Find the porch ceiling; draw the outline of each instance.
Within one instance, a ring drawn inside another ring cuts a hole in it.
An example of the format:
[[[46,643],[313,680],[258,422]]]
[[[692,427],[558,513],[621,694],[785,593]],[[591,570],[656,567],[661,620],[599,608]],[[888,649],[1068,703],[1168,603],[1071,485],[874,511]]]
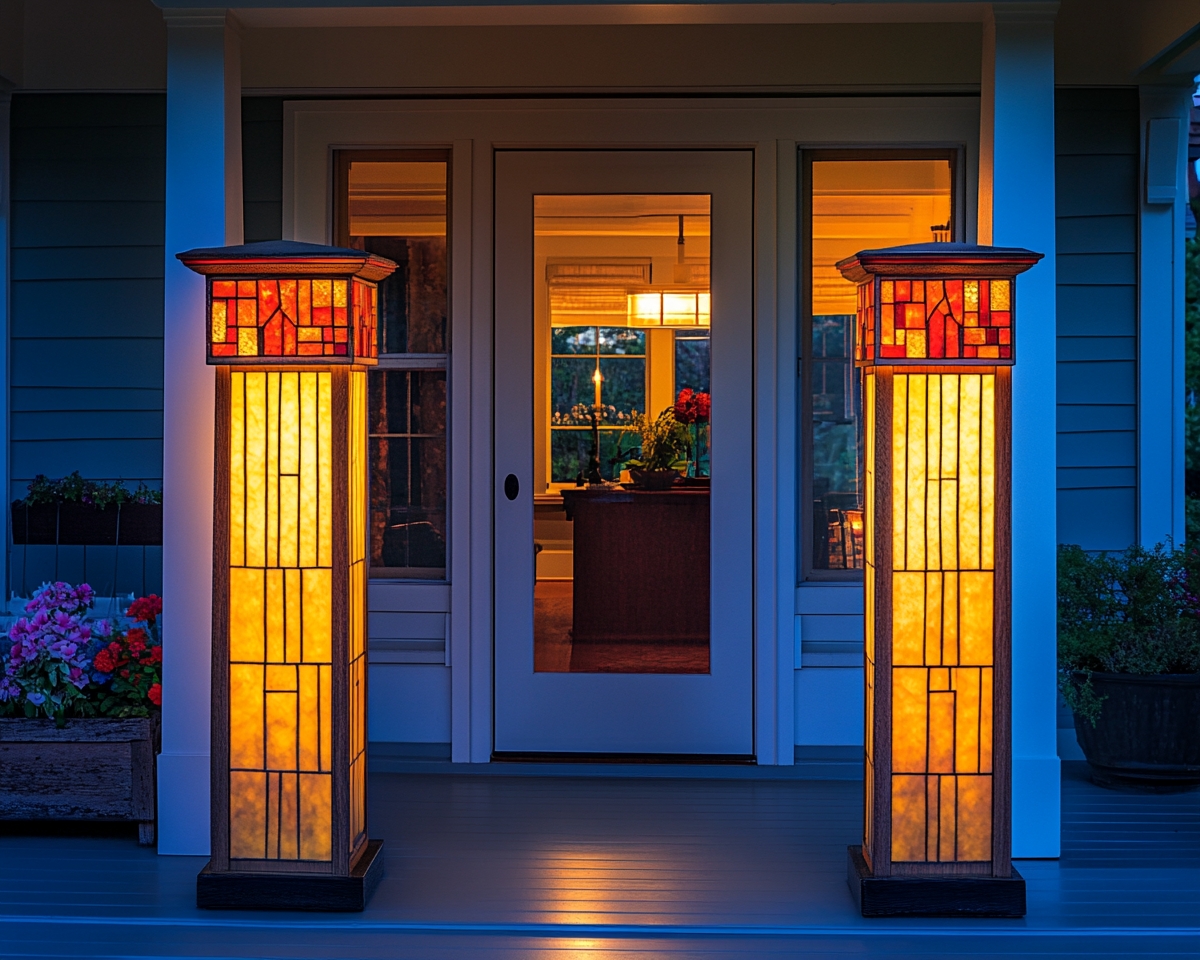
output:
[[[1200,936],[1200,794],[1145,796],[1104,791],[1090,784],[1073,763],[1063,781],[1063,855],[1060,861],[1023,861],[1017,864],[1028,882],[1029,916],[1023,921],[866,921],[856,914],[845,880],[845,846],[857,839],[861,812],[859,783],[792,780],[714,780],[383,774],[372,777],[372,835],[385,838],[387,876],[363,915],[314,915],[199,912],[193,905],[198,858],[157,857],[126,839],[30,836],[0,830],[0,956],[268,955],[277,957],[680,955],[692,957],[777,955],[838,956],[853,952],[896,957],[1056,955],[1161,956],[1193,952]]]

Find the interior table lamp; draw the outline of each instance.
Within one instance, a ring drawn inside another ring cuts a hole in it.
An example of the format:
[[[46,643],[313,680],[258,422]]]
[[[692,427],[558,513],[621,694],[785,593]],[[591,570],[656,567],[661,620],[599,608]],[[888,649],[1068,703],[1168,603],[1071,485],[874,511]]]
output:
[[[381,842],[368,839],[366,824],[366,367],[376,364],[377,282],[396,270],[394,262],[361,251],[294,242],[270,242],[184,252],[178,259],[207,279],[206,339],[208,363],[216,366],[211,779],[211,859],[197,879],[197,905],[214,908],[361,910],[382,874]]]
[[[1025,883],[1011,865],[1011,576],[1011,369],[1015,361],[1015,277],[1041,260],[1041,255],[1022,249],[934,243],[859,252],[836,265],[858,288],[855,360],[862,371],[865,436],[865,821],[862,847],[850,847],[850,884],[864,916],[1024,916]]]

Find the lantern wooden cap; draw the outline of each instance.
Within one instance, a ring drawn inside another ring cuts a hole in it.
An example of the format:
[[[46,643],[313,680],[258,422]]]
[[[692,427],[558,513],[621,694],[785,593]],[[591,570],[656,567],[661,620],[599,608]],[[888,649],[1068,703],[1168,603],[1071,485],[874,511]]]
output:
[[[255,243],[213,248],[198,248],[177,254],[177,258],[192,270],[203,275],[237,276],[242,275],[356,277],[373,282],[385,279],[396,270],[398,264],[388,259],[362,250],[293,241],[267,241]]]
[[[856,362],[861,366],[946,364],[974,366],[1011,365],[1015,358],[1015,277],[1036,264],[1044,255],[1021,248],[1005,248],[955,243],[930,243],[862,251],[835,264],[845,277],[858,285],[857,323],[854,350]]]
[[[846,279],[861,284],[874,276],[913,277],[1012,278],[1036,265],[1045,255],[1022,248],[997,247],[962,243],[925,243],[862,251],[840,261],[836,265]]]

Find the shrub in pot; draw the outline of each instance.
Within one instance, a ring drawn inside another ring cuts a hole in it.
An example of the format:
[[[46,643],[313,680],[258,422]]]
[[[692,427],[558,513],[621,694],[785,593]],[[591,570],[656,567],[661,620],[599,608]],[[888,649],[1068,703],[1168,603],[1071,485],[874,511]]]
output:
[[[1200,552],[1160,545],[1151,550],[1135,546],[1121,553],[1091,555],[1077,546],[1060,546],[1058,558],[1058,657],[1060,689],[1073,714],[1077,736],[1096,782],[1111,786],[1127,785],[1156,789],[1182,789],[1200,784],[1200,570]]]

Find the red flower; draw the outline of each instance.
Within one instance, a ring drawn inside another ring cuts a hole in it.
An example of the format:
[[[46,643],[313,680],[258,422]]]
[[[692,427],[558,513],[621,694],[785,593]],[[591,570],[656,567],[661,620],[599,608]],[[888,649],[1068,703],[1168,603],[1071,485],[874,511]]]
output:
[[[684,388],[679,394],[674,409],[675,418],[678,422],[686,424],[699,423],[707,423],[710,417],[711,409],[711,398],[708,392],[696,392],[689,388]]]
[[[129,652],[132,656],[138,656],[146,649],[147,634],[142,628],[131,628],[126,635],[126,641]]]
[[[147,695],[149,700],[156,706],[161,706],[162,697],[161,692],[161,683],[155,683],[150,687]]]
[[[128,668],[120,670],[121,677],[128,679],[130,675],[130,670]]]
[[[162,613],[162,599],[157,595],[151,595],[137,599],[130,606],[127,611],[127,616],[134,620],[154,624],[158,615]]]
[[[149,649],[146,656],[140,659],[140,663],[147,666],[159,664],[162,660],[162,648],[157,646]]]

